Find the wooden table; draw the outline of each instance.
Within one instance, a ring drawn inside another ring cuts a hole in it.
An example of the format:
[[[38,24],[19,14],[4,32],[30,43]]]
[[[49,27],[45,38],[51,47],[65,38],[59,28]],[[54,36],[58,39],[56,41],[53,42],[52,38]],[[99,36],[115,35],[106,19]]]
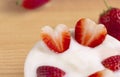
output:
[[[40,28],[46,25],[56,26],[58,24],[65,24],[70,27],[74,27],[74,26],[78,19],[83,18],[90,18],[95,21],[97,22],[98,20],[99,14],[104,10],[102,9],[106,9],[105,4],[104,6],[103,0],[51,0],[51,2],[47,5],[43,7],[39,8],[35,10],[26,10],[15,5],[16,0],[1,0],[0,5],[0,77],[23,77],[23,71],[25,59],[27,55],[31,49],[38,40],[40,40]],[[120,8],[120,0],[108,0],[110,5]]]

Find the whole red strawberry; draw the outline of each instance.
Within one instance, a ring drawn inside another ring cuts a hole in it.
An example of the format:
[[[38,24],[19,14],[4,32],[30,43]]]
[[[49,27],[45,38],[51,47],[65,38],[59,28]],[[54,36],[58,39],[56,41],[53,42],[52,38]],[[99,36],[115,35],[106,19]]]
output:
[[[23,7],[27,9],[34,9],[39,7],[45,4],[49,1],[51,0],[18,0],[17,3],[17,4],[22,6]]]
[[[108,7],[108,10],[104,12],[104,13],[100,15],[99,22],[100,23],[104,24],[106,27],[109,35],[110,35],[114,37],[119,40],[120,40],[120,9],[118,8],[116,8]]]

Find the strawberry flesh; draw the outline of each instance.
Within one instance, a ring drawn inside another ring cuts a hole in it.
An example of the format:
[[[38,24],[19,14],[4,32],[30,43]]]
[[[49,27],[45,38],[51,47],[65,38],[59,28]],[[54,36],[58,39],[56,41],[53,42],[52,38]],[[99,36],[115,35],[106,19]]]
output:
[[[88,76],[89,77],[115,77],[114,73],[110,70],[108,69],[103,69],[105,70],[98,71]]]
[[[103,73],[99,71],[100,72],[97,72],[93,74],[92,74],[89,76],[87,77],[103,77]]]
[[[107,68],[113,71],[117,71],[120,70],[120,55],[114,55],[116,56],[112,56],[102,61],[102,64]]]
[[[54,31],[53,30],[51,27],[45,27],[42,29],[41,36],[43,41],[44,41],[48,48],[52,50],[57,53],[61,53],[65,51],[69,48],[70,44],[70,33],[68,28],[64,25],[58,25]]]
[[[95,24],[92,20],[84,18],[83,18],[79,20],[76,25],[75,30],[75,38],[78,43],[84,45],[84,46],[95,47],[101,44],[104,40],[107,33],[106,28],[105,29],[104,25],[100,24],[99,25]]]
[[[103,24],[104,24],[107,29],[108,33],[109,34],[119,40],[120,40],[120,9],[118,8],[111,8],[109,9],[105,12],[102,14],[101,15],[99,19],[99,22]]]
[[[54,51],[60,52],[60,51],[56,45],[56,44],[50,35],[46,34],[43,34],[42,37],[43,40],[51,50],[56,50]]]
[[[63,32],[62,34],[63,38],[62,36],[63,41],[62,39],[63,50],[60,51],[64,51],[68,49],[70,44],[70,33],[68,32]]]
[[[62,70],[56,67],[50,66],[40,66],[39,68],[38,66],[36,73],[37,71],[37,77],[63,77],[65,74],[66,73]]]
[[[43,5],[49,1],[51,0],[23,0],[22,6],[25,8],[30,9],[34,9],[38,7]]]

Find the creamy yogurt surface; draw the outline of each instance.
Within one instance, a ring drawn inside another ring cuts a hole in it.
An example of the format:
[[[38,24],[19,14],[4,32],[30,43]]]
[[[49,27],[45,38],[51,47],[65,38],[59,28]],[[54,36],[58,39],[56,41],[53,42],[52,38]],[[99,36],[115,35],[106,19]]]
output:
[[[108,35],[107,35],[103,43],[100,45],[94,48],[90,48],[90,47],[83,46],[76,42],[73,37],[71,37],[71,41],[69,49],[62,53],[55,53],[55,52],[50,50],[43,41],[39,41],[32,49],[28,55],[25,63],[24,70],[24,77],[37,77],[36,73],[36,69],[40,66],[44,65],[48,65],[60,68],[61,69],[66,73],[65,77],[88,77],[88,75],[90,75],[98,71],[105,69],[105,68],[101,63],[101,61],[108,57],[115,55],[120,55],[120,42],[114,38]],[[116,77],[120,77],[120,71],[116,72],[115,73]]]

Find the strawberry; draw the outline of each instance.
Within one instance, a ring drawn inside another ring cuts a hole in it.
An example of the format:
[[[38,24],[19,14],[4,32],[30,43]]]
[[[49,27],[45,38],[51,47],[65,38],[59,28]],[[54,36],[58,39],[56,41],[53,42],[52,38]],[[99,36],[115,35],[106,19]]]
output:
[[[39,68],[38,66],[36,73],[37,71],[37,77],[63,77],[65,74],[66,73],[62,70],[56,67],[50,66],[40,66]]]
[[[39,7],[45,4],[51,0],[18,0],[17,3],[17,4],[22,6],[27,9],[34,9]]]
[[[107,69],[103,69],[105,70],[98,71],[93,74],[92,74],[87,77],[115,77],[114,73],[111,71]]]
[[[98,24],[94,24],[96,23],[89,19],[83,18],[79,20],[76,25],[75,30],[75,38],[77,42],[83,45],[91,47],[95,47],[101,44],[104,40],[107,33],[106,28],[105,29],[104,25],[100,24],[96,25]]]
[[[109,57],[101,62],[103,63],[102,64],[107,68],[113,71],[117,71],[120,70],[120,55],[117,55]]]
[[[60,53],[64,52],[65,51],[69,48],[70,44],[70,32],[68,28],[64,25],[60,24],[62,25],[58,25],[55,29],[54,31],[51,27],[47,26],[46,25],[43,29],[42,27],[41,37],[42,39],[49,48],[55,52]]]
[[[105,1],[105,3],[108,8],[108,10],[107,10],[102,14],[100,15],[99,19],[99,23],[100,23],[104,24],[107,29],[109,35],[113,36],[114,37],[120,41],[120,9],[119,8],[109,7],[106,3]]]

